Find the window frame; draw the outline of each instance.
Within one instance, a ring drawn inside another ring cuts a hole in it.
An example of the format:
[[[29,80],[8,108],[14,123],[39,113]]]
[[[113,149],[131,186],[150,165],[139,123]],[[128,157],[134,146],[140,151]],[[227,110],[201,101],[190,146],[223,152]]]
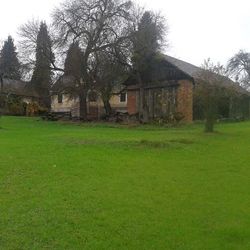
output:
[[[62,93],[58,93],[57,98],[57,100],[58,104],[62,104],[63,102],[63,94]]]
[[[125,91],[123,94],[122,92],[119,96],[119,99],[120,103],[126,103],[127,101],[127,94]],[[121,97],[126,97],[124,99]]]

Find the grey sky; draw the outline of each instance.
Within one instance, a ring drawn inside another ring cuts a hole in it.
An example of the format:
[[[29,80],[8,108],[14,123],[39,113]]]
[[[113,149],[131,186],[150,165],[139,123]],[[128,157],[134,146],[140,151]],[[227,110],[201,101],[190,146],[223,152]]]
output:
[[[230,0],[169,0],[137,0],[137,2],[147,8],[162,12],[167,19],[170,30],[169,39],[170,46],[167,52],[168,54],[195,64],[200,65],[204,59],[209,57],[214,61],[224,63],[234,54],[241,49],[250,51],[250,17],[249,13],[250,5],[250,0],[238,0],[236,1]],[[40,19],[49,20],[50,14],[54,7],[63,0],[1,0],[0,29],[0,39],[3,40],[10,34],[17,40],[17,28],[24,22],[33,17],[39,17]]]

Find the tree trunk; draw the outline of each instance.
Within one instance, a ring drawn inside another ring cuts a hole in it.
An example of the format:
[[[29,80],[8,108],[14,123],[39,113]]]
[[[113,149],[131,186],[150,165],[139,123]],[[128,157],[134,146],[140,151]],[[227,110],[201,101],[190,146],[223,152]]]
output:
[[[140,86],[139,101],[139,117],[140,121],[144,123],[145,122],[147,122],[147,117],[145,116],[144,99],[144,88],[141,76],[139,72],[137,72],[137,80]]]
[[[215,110],[214,103],[210,103],[213,101],[211,99],[210,102],[208,105],[206,112],[205,130],[205,132],[210,133],[214,132],[214,126],[216,113],[215,113],[216,111]]]
[[[82,90],[79,96],[80,102],[80,120],[85,121],[87,120],[87,94],[86,90]]]
[[[51,98],[49,93],[46,93],[46,95],[43,99],[43,102],[46,108],[50,111],[51,109]]]
[[[40,96],[39,101],[39,105],[44,108],[46,108],[47,111],[50,111],[51,107],[51,99],[50,94],[49,87],[40,87],[36,86],[35,89],[39,95]]]
[[[105,111],[107,116],[110,116],[112,114],[112,110],[109,99],[105,99],[107,100],[103,100]]]
[[[3,78],[1,74],[0,77],[0,93],[4,92],[3,91],[3,86],[4,88],[3,83]]]
[[[233,105],[234,107],[233,102],[233,97],[230,97],[229,100],[229,118],[233,118],[234,116]]]
[[[205,131],[206,133],[210,133],[214,132],[214,119],[208,118],[207,118],[205,124]]]

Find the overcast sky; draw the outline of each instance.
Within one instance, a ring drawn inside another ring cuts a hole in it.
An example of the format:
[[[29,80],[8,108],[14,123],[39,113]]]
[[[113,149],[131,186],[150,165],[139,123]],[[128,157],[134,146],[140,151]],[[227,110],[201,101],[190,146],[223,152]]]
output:
[[[249,15],[250,4],[250,0],[156,0],[137,0],[137,2],[149,9],[161,11],[168,21],[169,33],[168,37],[170,46],[166,53],[200,66],[204,60],[209,57],[215,62],[226,63],[228,59],[241,49],[245,50],[250,52],[250,13]],[[20,25],[33,17],[50,21],[50,14],[54,7],[63,0],[1,0],[0,27],[0,40],[4,40],[8,35],[12,35],[18,41],[17,29]]]

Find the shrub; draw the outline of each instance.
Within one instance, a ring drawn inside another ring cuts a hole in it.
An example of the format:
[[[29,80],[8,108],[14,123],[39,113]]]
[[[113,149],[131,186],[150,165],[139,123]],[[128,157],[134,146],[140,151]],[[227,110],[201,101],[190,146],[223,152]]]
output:
[[[46,114],[48,113],[48,109],[42,106],[41,106],[36,102],[32,102],[28,104],[27,103],[26,111],[26,115],[29,116],[41,115],[41,116]]]
[[[24,115],[25,113],[25,104],[20,97],[18,97],[14,95],[10,95],[6,97],[6,105],[5,103],[6,109],[6,113],[12,115]]]
[[[174,119],[177,123],[178,125],[185,117],[185,115],[181,112],[175,112],[174,115]]]

